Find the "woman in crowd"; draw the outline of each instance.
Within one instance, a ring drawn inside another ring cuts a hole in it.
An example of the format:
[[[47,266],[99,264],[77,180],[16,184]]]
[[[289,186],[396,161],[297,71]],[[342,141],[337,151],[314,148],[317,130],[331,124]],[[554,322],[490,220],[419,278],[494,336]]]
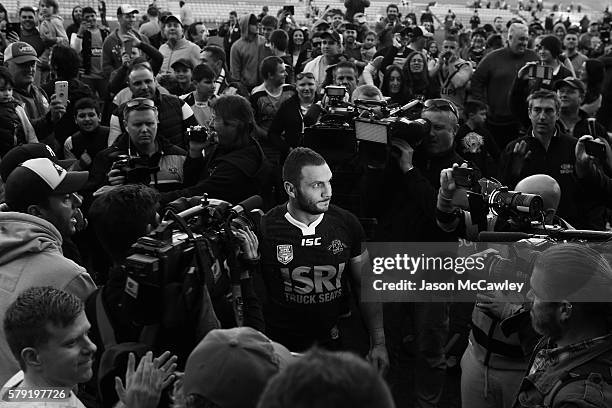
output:
[[[562,43],[555,35],[548,35],[543,37],[535,49],[542,64],[553,68],[553,73],[552,80],[549,82],[543,79],[541,86],[552,89],[552,84],[559,80],[570,76],[574,76],[572,71],[569,70],[562,62],[560,58],[562,54]]]
[[[316,87],[314,75],[309,72],[304,72],[296,75],[296,86],[297,94],[284,102],[279,108],[269,128],[268,137],[272,144],[281,153],[281,162],[283,162],[290,150],[298,146],[301,141],[305,127],[313,125],[316,121],[320,112],[320,108],[316,109],[315,101],[316,91]]]
[[[66,30],[67,35],[68,39],[70,39],[72,34],[76,34],[78,31],[82,21],[82,8],[79,4],[73,8],[72,13],[72,17],[73,23],[68,26]]]
[[[605,70],[604,63],[597,59],[588,59],[583,64],[581,78],[580,78],[585,84],[587,89],[581,109],[587,113],[591,117],[595,117],[602,103],[602,93]]]
[[[381,87],[381,90],[384,96],[390,98],[388,103],[403,105],[408,102],[408,100],[404,77],[402,70],[398,65],[391,65],[386,68]]]
[[[440,95],[435,90],[433,85],[429,78],[427,64],[425,58],[421,52],[415,51],[407,56],[407,58],[403,70],[407,95],[407,99],[410,100],[421,97],[425,99],[437,98]]]
[[[289,41],[287,53],[291,57],[293,69],[296,74],[300,72],[304,64],[308,58],[308,51],[309,45],[307,32],[300,28],[298,28],[289,33]]]
[[[5,7],[0,3],[0,22],[2,21],[6,21],[8,24],[8,13]]]
[[[430,57],[434,59],[439,57],[439,51],[437,42],[433,39],[431,40],[430,40],[427,46],[427,49]]]

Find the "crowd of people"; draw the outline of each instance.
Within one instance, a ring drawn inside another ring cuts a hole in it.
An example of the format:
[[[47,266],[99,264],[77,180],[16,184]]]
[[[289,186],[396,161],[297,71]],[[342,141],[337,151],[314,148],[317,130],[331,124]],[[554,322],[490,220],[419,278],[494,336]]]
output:
[[[587,230],[599,238],[612,229],[612,68],[611,14],[577,24],[545,14],[545,21],[495,18],[492,24],[481,24],[477,9],[469,22],[459,22],[451,9],[441,20],[429,10],[402,15],[397,4],[389,4],[384,17],[372,25],[365,16],[370,0],[345,0],[346,10],[326,8],[307,26],[298,25],[291,8],[241,15],[231,11],[227,22],[214,29],[197,20],[184,0],[178,16],[151,4],[145,13],[127,3],[117,7],[115,29],[108,26],[106,5],[75,7],[69,25],[60,17],[58,0],[41,0],[37,7],[21,6],[17,23],[9,23],[7,10],[0,5],[0,380],[0,406],[39,406],[41,389],[61,392],[62,407],[215,407],[440,407],[448,375],[460,370],[460,404],[465,408],[612,407],[612,313],[612,247],[560,242],[544,250],[530,263],[508,267],[528,275],[529,296],[501,302],[497,292],[481,292],[473,303],[386,303],[363,301],[362,280],[372,268],[365,242],[439,242],[477,241],[479,231],[517,231],[515,221],[497,213],[481,222],[465,203],[465,190],[454,177],[458,170],[475,171],[515,191],[542,196],[542,219],[550,228]],[[424,133],[418,143],[408,134],[392,136],[380,163],[364,153],[367,142],[355,140],[354,120],[382,124],[390,110]],[[197,238],[177,214],[186,204],[216,206],[199,220]],[[264,214],[250,223],[243,207],[257,194]],[[401,399],[408,376],[412,381],[409,400]],[[186,237],[168,235],[170,227],[187,231]],[[217,232],[212,225],[220,217],[227,217]]]

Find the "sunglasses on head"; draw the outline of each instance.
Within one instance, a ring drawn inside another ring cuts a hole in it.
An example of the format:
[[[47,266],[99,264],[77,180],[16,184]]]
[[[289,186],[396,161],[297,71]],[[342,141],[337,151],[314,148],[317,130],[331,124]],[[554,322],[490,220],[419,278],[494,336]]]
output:
[[[126,110],[149,110],[147,109],[157,110],[154,101],[148,98],[134,98],[126,103]]]
[[[304,78],[314,79],[315,78],[313,73],[309,72],[302,72],[296,75],[296,80],[300,80]]]
[[[437,110],[442,111],[450,111],[455,115],[458,120],[459,118],[459,114],[457,109],[453,103],[447,100],[443,99],[429,99],[424,102],[424,107],[423,111],[433,110],[433,111]]]

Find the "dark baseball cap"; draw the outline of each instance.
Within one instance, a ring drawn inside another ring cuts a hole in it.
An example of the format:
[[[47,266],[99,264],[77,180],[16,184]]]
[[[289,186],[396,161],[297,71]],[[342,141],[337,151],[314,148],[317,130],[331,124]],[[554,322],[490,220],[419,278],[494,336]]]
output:
[[[30,143],[14,147],[8,151],[0,161],[0,178],[6,182],[11,172],[21,164],[28,160],[38,158],[47,158],[58,164],[65,169],[68,169],[76,160],[59,160],[51,148],[47,145],[43,143]]]
[[[188,68],[191,70],[195,69],[194,68],[194,66],[191,60],[190,59],[182,58],[171,64],[171,68],[175,69],[176,67],[181,66]]]
[[[565,78],[556,82],[555,81],[554,88],[555,91],[559,89],[564,86],[568,86],[572,88],[577,89],[584,93],[586,92],[586,87],[585,85],[580,79],[569,76]]]
[[[322,33],[321,33],[320,37],[323,38],[327,38],[331,39],[337,43],[341,45],[342,41],[340,36],[337,32],[333,31],[327,31]]]

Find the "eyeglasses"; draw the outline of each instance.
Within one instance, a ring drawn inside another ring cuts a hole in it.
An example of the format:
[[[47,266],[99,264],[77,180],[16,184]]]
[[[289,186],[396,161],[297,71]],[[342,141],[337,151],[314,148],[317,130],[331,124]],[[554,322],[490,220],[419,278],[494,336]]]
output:
[[[310,72],[302,72],[296,75],[296,80],[300,80],[304,78],[315,79],[314,74]]]
[[[459,113],[455,105],[451,102],[445,99],[429,99],[424,102],[424,107],[423,111],[433,110],[444,111],[450,111],[455,115],[458,120],[459,118]]]
[[[157,107],[155,105],[154,101],[148,98],[134,98],[126,103],[126,109],[125,107],[126,112],[134,110],[153,110],[157,111]]]

